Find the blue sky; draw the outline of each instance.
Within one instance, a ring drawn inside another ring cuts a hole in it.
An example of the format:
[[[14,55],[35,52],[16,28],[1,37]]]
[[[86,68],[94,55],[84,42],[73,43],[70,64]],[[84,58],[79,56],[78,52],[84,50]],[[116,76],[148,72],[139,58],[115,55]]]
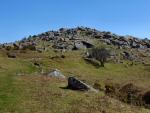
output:
[[[136,36],[141,38],[150,37],[150,9],[149,4],[150,6],[150,0],[0,0],[0,43],[9,42],[21,39],[26,36],[36,34],[50,30],[55,30],[61,27],[68,27],[70,28],[80,26],[90,27],[95,28],[99,30],[103,30],[110,31],[122,35],[131,35]]]

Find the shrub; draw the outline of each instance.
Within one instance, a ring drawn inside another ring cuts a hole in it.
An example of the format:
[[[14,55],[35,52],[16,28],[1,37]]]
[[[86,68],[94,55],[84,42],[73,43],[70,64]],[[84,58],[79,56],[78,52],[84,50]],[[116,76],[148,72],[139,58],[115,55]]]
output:
[[[106,62],[108,57],[110,56],[110,52],[104,48],[93,48],[90,52],[90,57],[91,57],[99,61],[100,62],[102,67],[104,67],[104,63]]]

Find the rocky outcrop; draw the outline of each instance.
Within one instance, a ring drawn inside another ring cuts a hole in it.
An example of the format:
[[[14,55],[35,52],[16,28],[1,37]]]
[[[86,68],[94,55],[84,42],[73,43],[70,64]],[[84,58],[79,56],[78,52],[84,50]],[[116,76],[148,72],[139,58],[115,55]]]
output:
[[[57,31],[49,31],[38,35],[30,36],[27,38],[22,39],[21,41],[9,44],[3,44],[3,47],[11,46],[13,48],[18,50],[19,49],[28,49],[35,50],[39,44],[40,43],[41,45],[41,41],[46,41],[46,42],[51,44],[54,49],[59,49],[74,50],[79,49],[92,48],[94,45],[94,43],[92,43],[88,40],[97,40],[107,44],[108,45],[112,45],[117,46],[120,48],[126,48],[143,49],[150,48],[150,40],[146,39],[139,39],[135,37],[129,36],[121,36],[111,33],[112,32],[99,31],[95,29],[91,29],[86,27],[76,27],[78,28],[73,28],[69,29],[65,28],[62,28]],[[42,46],[44,47],[45,46],[47,47],[48,45],[43,44]]]

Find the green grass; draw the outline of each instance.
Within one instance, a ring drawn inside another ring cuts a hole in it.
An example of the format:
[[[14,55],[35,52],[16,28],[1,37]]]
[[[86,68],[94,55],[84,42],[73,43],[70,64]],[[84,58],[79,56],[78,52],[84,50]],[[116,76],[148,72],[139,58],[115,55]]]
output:
[[[105,111],[107,113],[149,113],[150,110],[145,109],[127,105],[109,97],[108,97],[102,92],[96,94],[91,92],[87,92],[73,91],[65,88],[67,85],[67,80],[61,80],[53,78],[42,77],[39,73],[40,69],[35,67],[32,62],[36,61],[41,63],[43,68],[45,72],[49,72],[51,70],[56,68],[62,71],[66,77],[73,75],[77,77],[82,80],[85,80],[87,84],[93,85],[96,80],[100,81],[102,83],[109,82],[107,81],[123,84],[133,82],[137,85],[143,87],[147,90],[149,88],[150,78],[150,70],[149,72],[150,67],[145,67],[142,65],[138,65],[130,67],[126,67],[126,64],[117,64],[107,63],[105,68],[97,68],[90,64],[84,61],[81,56],[82,52],[80,51],[63,53],[67,57],[65,58],[50,59],[50,57],[57,55],[61,55],[60,53],[50,52],[41,53],[31,52],[28,51],[27,53],[22,53],[18,55],[17,59],[7,59],[3,52],[0,55],[0,113],[101,113]],[[15,73],[23,73],[23,76],[19,76]]]

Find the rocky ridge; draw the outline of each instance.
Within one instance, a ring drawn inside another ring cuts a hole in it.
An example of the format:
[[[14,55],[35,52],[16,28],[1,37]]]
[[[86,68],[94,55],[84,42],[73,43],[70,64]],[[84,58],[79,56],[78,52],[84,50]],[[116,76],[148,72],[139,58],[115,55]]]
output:
[[[5,44],[1,44],[1,48],[5,47],[6,48],[8,49],[8,46],[10,46],[16,49],[24,49],[28,47],[26,46],[31,46],[27,48],[29,48],[34,50],[38,49],[37,45],[38,46],[40,42],[46,42],[50,44],[44,45],[43,43],[43,47],[39,49],[46,49],[50,46],[52,46],[52,48],[57,49],[74,50],[84,48],[90,48],[94,46],[94,42],[93,41],[94,39],[104,43],[108,45],[112,45],[117,46],[120,48],[129,48],[146,49],[150,49],[150,40],[146,39],[139,39],[135,37],[129,36],[122,36],[114,34],[110,32],[102,31],[98,31],[98,30],[85,27],[78,27],[76,28],[69,29],[65,28],[62,28],[57,31],[50,31],[40,34],[32,36],[30,36],[27,38],[25,38],[20,41],[13,43]]]

